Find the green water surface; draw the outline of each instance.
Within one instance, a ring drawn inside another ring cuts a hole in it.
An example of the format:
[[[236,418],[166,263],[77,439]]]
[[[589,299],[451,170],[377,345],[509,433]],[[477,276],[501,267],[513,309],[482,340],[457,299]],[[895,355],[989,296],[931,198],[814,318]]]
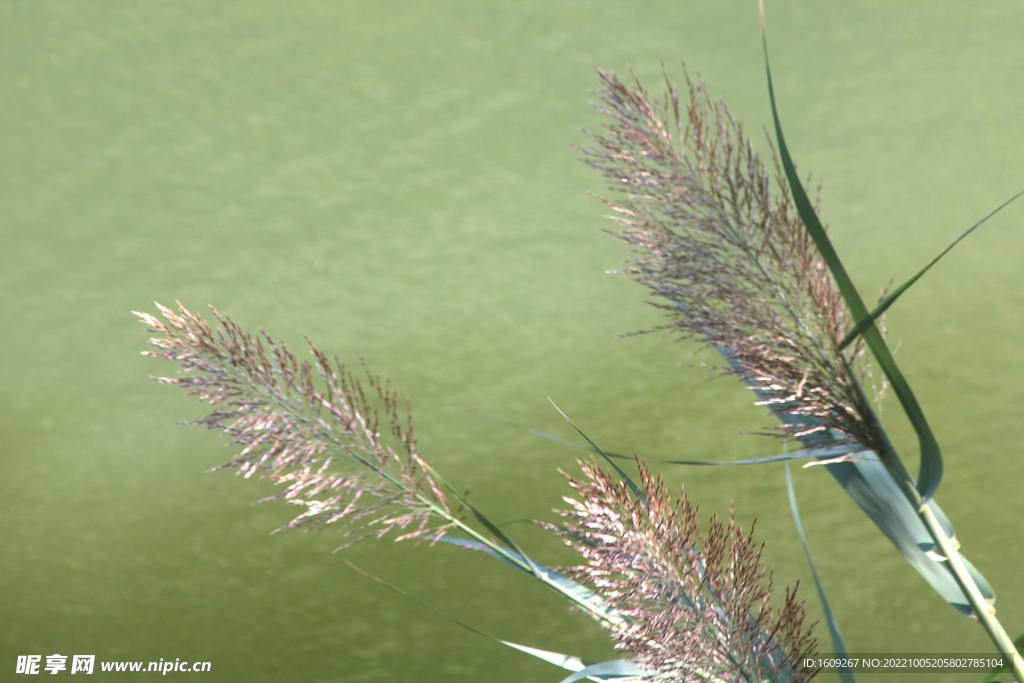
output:
[[[778,443],[738,433],[772,425],[740,387],[685,365],[693,348],[653,336],[615,338],[659,322],[639,285],[604,272],[622,267],[628,252],[608,235],[599,177],[575,158],[601,116],[587,104],[596,66],[624,73],[630,66],[656,92],[662,60],[677,79],[684,59],[756,134],[769,120],[756,3],[536,1],[59,2],[3,0],[0,11],[0,680],[12,678],[18,654],[95,654],[98,660],[201,660],[213,664],[208,674],[168,674],[168,681],[558,681],[559,670],[471,634],[352,571],[345,558],[501,638],[593,659],[616,657],[604,632],[518,572],[455,548],[369,542],[333,556],[337,534],[269,533],[296,513],[282,504],[249,505],[272,490],[267,484],[203,471],[230,458],[223,437],[173,423],[202,415],[201,405],[146,377],[174,371],[170,364],[141,356],[147,336],[129,313],[177,300],[196,311],[210,304],[299,348],[304,333],[349,363],[364,358],[413,400],[421,451],[497,521],[548,517],[569,491],[556,468],[574,471],[581,452],[474,415],[494,415],[569,439],[574,435],[547,401],[551,397],[603,446],[653,457],[735,459],[775,453]],[[854,278],[869,299],[892,279],[904,279],[978,218],[1024,186],[1024,7],[1018,2],[863,2],[768,2],[769,32],[781,115],[800,170],[824,179],[823,214]],[[937,498],[955,525],[966,554],[997,590],[999,614],[1012,637],[1024,630],[1024,551],[1021,544],[1024,420],[1024,205],[1014,205],[965,242],[891,311],[888,336],[946,452],[946,478]],[[933,593],[822,470],[795,471],[809,542],[851,652],[991,652],[983,631]],[[821,615],[788,508],[781,465],[757,468],[661,469],[709,514],[727,514],[731,500],[744,527],[754,519],[778,588],[800,581],[813,621]],[[509,526],[540,561],[571,562],[573,557],[537,529]],[[911,471],[917,470],[913,436],[892,405],[885,414]],[[151,680],[153,674],[97,674],[113,680]],[[929,681],[976,681],[981,676],[948,674]]]

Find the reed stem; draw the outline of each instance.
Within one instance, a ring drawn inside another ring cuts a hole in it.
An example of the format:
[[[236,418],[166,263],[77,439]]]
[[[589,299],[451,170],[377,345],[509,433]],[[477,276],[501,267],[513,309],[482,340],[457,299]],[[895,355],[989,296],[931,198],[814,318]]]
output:
[[[887,442],[880,459],[911,505],[948,562],[954,578],[968,600],[974,613],[998,650],[1008,659],[1017,681],[1024,681],[1024,660],[995,614],[995,607],[986,600],[961,559],[958,551],[931,509],[923,499],[914,480],[909,474],[892,448],[891,444]]]
[[[931,509],[926,505],[919,508],[919,516],[950,564],[954,577],[969,600],[975,614],[1000,652],[1010,660],[1011,669],[1018,681],[1024,681],[1024,661],[995,614],[995,607],[985,600],[963,563],[957,551],[953,547]],[[916,486],[909,487],[916,493]]]

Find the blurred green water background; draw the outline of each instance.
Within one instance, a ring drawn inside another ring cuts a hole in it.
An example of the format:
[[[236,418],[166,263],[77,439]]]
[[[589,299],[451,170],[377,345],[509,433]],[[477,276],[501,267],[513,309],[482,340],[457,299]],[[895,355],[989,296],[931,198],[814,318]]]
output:
[[[735,383],[680,367],[693,349],[651,336],[614,338],[658,323],[639,285],[605,272],[622,266],[626,250],[605,234],[600,180],[570,149],[602,121],[586,103],[596,66],[623,72],[631,65],[655,92],[663,60],[677,79],[684,59],[754,132],[769,121],[756,3],[654,2],[129,2],[77,3],[0,1],[0,316],[0,678],[7,679],[19,654],[95,654],[99,660],[210,660],[209,681],[557,681],[559,670],[480,639],[348,569],[344,557],[502,638],[597,659],[613,655],[604,633],[517,573],[457,549],[370,542],[334,556],[335,533],[268,535],[293,513],[281,505],[249,506],[271,490],[265,484],[203,471],[230,458],[222,437],[173,423],[202,415],[201,406],[146,378],[174,368],[139,355],[147,336],[128,312],[178,300],[196,311],[209,303],[300,348],[302,332],[349,363],[364,358],[413,399],[422,452],[498,521],[548,516],[568,490],[555,468],[573,469],[579,452],[473,415],[487,413],[571,439],[549,396],[607,448],[654,457],[735,459],[775,453],[777,443],[736,433],[772,424]],[[1024,186],[1023,6],[1015,2],[865,2],[768,3],[769,31],[783,122],[800,168],[825,179],[823,210],[839,249],[866,295],[906,277],[976,219]],[[1021,483],[1024,208],[1013,206],[973,236],[902,300],[889,316],[889,338],[945,449],[948,474],[937,497],[956,526],[966,554],[994,585],[1003,622],[1014,637],[1024,629]],[[982,629],[943,603],[822,471],[798,470],[796,483],[812,548],[851,652],[990,652]],[[810,578],[786,504],[783,470],[776,467],[662,470],[708,513],[727,514],[731,499],[745,527],[754,519],[779,586]],[[572,558],[534,528],[513,527],[542,561]],[[886,414],[912,471],[917,465],[911,435],[892,408]],[[950,674],[929,680],[972,681],[980,676]],[[821,615],[812,591],[804,590],[814,619]]]

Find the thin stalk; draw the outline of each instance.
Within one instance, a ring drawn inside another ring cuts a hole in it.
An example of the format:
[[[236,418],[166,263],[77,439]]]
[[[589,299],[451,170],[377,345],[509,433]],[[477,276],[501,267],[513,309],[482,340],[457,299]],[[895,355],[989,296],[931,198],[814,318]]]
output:
[[[902,481],[898,481],[908,500],[918,511],[919,517],[946,559],[957,583],[970,603],[973,611],[997,648],[1010,662],[1013,671],[1018,681],[1024,681],[1024,660],[995,614],[995,607],[985,600],[975,582],[961,560],[959,553],[954,547],[932,511],[927,505],[922,505],[922,499],[913,481],[903,469],[905,476]],[[887,457],[883,461],[888,466]]]
[[[935,543],[947,560],[957,583],[967,598],[975,615],[979,620],[997,649],[1007,658],[1018,681],[1024,681],[1024,660],[995,614],[995,607],[985,600],[973,578],[964,565],[957,550],[953,546],[950,539],[929,506],[924,502],[916,483],[896,453],[875,412],[871,409],[869,417],[882,437],[884,446],[879,455],[879,459],[917,514]],[[863,394],[863,389],[858,381],[857,388]]]
[[[594,617],[605,625],[612,625],[616,623],[609,615],[596,609],[594,605],[565,590],[550,578],[546,572],[538,569],[534,562],[524,562],[525,555],[520,556],[495,543],[462,522],[453,520],[460,530],[491,549],[540,581],[575,605]]]
[[[1018,681],[1024,681],[1024,660],[995,614],[995,607],[985,600],[974,580],[964,565],[959,554],[930,508],[924,504],[915,484],[901,464],[904,474],[902,481],[897,480],[908,500],[918,511],[918,515],[946,559],[957,583],[967,598],[975,615],[979,620],[998,650],[1008,659],[1013,672]],[[889,458],[883,458],[883,462],[889,468]]]
[[[214,313],[225,329],[217,334],[203,321],[182,308],[180,316],[160,306],[168,325],[147,314],[138,314],[152,331],[167,335],[150,341],[168,353],[153,354],[183,362],[185,371],[199,371],[188,380],[157,378],[164,382],[181,383],[193,394],[213,404],[228,403],[197,422],[229,433],[242,449],[234,461],[221,467],[238,467],[246,476],[269,471],[274,482],[296,481],[290,491],[317,488],[315,495],[336,481],[322,475],[331,462],[347,460],[379,478],[380,488],[368,484],[355,492],[347,508],[326,521],[325,526],[357,512],[356,502],[365,492],[384,500],[376,507],[366,506],[372,515],[389,506],[407,511],[403,516],[386,520],[388,513],[370,522],[387,524],[377,536],[420,519],[420,529],[402,537],[439,540],[448,529],[458,529],[480,548],[547,585],[603,625],[630,623],[595,593],[587,591],[532,560],[518,545],[416,454],[411,425],[402,433],[395,398],[387,394],[372,374],[369,381],[391,414],[393,436],[404,442],[408,463],[380,441],[377,413],[358,382],[311,345],[317,370],[326,384],[326,394],[313,386],[313,364],[299,364],[293,353],[264,334],[271,351],[267,356],[261,343],[245,333],[227,317]],[[450,508],[442,487],[476,518],[478,529]],[[444,523],[425,536],[423,529],[430,518]],[[423,473],[430,490],[425,489],[417,471]],[[304,524],[302,515],[287,526]],[[307,472],[313,465],[321,469],[316,475]]]
[[[511,550],[494,542],[478,532],[467,524],[442,510],[431,501],[423,500],[428,503],[438,516],[449,521],[475,540],[483,544],[524,572],[529,574],[592,616],[604,625],[611,625],[624,622],[628,619],[621,619],[617,621],[611,617],[609,613],[597,609],[595,605],[566,590],[556,582],[552,580],[546,571],[530,559],[519,549]],[[464,498],[442,480],[442,481],[463,505],[468,505]]]
[[[977,586],[963,564],[958,553],[953,547],[938,521],[929,507],[925,506],[919,511],[919,516],[940,548],[946,556],[956,580],[968,598],[975,613],[993,642],[1005,657],[1009,659],[1012,670],[1018,681],[1024,680],[1024,660],[995,614],[995,608],[984,600]],[[910,487],[916,494],[916,487]]]
[[[427,507],[438,517],[455,526],[461,531],[475,540],[483,544],[522,571],[529,574],[604,624],[612,625],[616,622],[609,614],[598,609],[593,604],[566,590],[556,582],[552,581],[547,572],[533,561],[518,547],[511,549],[496,543],[479,532],[426,496],[417,492],[414,497]],[[382,476],[397,486],[402,486],[402,483],[385,470],[379,468],[357,454],[349,454],[373,472]],[[427,463],[423,463],[456,498],[461,505],[472,508],[462,495],[442,478]],[[322,436],[341,447],[341,442],[328,430],[321,430]],[[514,547],[514,542],[506,538]]]
[[[880,456],[880,460],[914,509],[935,543],[945,557],[957,583],[967,598],[975,615],[979,620],[997,649],[1007,658],[1018,681],[1024,681],[1024,660],[995,614],[995,607],[985,600],[973,578],[964,565],[957,550],[929,506],[924,502],[916,484],[886,438],[884,451]]]

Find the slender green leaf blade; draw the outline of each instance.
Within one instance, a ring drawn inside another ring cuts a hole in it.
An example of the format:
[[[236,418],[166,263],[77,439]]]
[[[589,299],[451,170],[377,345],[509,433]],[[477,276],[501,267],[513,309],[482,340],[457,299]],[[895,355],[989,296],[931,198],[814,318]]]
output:
[[[508,555],[516,556],[518,559],[522,559],[516,551],[509,549],[505,549],[505,552],[499,552],[485,544],[478,541],[448,536],[443,536],[435,541],[483,552],[528,575],[533,576],[532,572],[523,566],[526,562],[520,563],[514,562]]]
[[[558,683],[573,683],[587,678],[598,681],[606,681],[627,678],[631,679],[642,674],[641,668],[633,661],[623,659],[621,660],[613,660],[588,666],[563,679]]]
[[[490,545],[490,549],[495,553],[504,555],[502,559],[539,580],[582,609],[587,610],[593,618],[603,622],[609,619],[624,619],[619,613],[609,616],[606,608],[597,608],[592,604],[581,600],[575,592],[568,590],[551,576],[551,572],[533,560],[501,529],[473,506],[428,463],[420,461],[420,466],[429,473],[456,498],[460,504],[466,507],[474,516],[501,544]]]
[[[358,567],[349,560],[345,560],[350,567],[372,580],[418,603],[429,610],[450,621],[482,637],[526,653],[572,672],[581,672],[590,669],[591,673],[572,680],[594,676],[593,680],[604,681],[628,675],[617,673],[620,668],[624,672],[628,667],[606,667],[609,662],[599,664],[573,656],[534,648],[499,639],[447,613],[419,597]],[[606,674],[603,678],[600,674]]]
[[[576,657],[522,645],[506,641],[499,641],[506,645],[565,669],[574,672],[570,677],[563,679],[562,683],[580,680],[587,678],[598,681],[603,681],[635,676],[641,671],[636,663],[629,660],[615,660],[599,663],[593,662]]]
[[[791,511],[814,579],[829,630],[835,654],[841,658],[846,658],[847,652],[836,620],[827,600],[824,590],[814,565],[801,521],[788,461],[786,467],[786,475],[787,489]],[[843,683],[857,683],[852,671],[849,667],[838,668],[839,677]]]
[[[515,555],[528,565],[532,565],[532,561],[508,535],[466,500],[464,496],[441,476],[439,472],[428,463],[421,461],[420,466],[430,474],[433,478],[444,486],[458,501],[462,505],[471,512],[476,519],[497,539],[507,547],[515,550]]]
[[[1023,189],[978,221],[958,237],[937,256],[915,275],[895,290],[886,296],[880,304],[865,318],[859,321],[856,325],[844,338],[839,345],[839,350],[844,349],[869,327],[911,286],[962,240],[987,220],[1024,193]]]
[[[766,34],[762,33],[769,94],[780,157],[799,214],[818,250],[833,276],[854,319],[859,321],[869,317],[869,313],[825,231],[799,178],[786,144],[777,109],[769,63]],[[941,482],[943,467],[940,448],[908,383],[896,364],[877,327],[872,324],[862,334],[892,387],[918,436],[921,458],[917,487],[925,503],[931,499]]]
[[[393,584],[373,575],[357,566],[346,558],[345,562],[353,569],[370,579],[418,603],[431,611],[456,624],[474,633],[483,637],[501,643],[505,642],[457,618],[450,615],[419,597]]]
[[[600,595],[565,576],[533,561],[532,566],[545,575],[547,582],[554,585],[561,593],[573,596],[577,602],[587,604],[593,613],[602,615],[609,623],[624,623],[629,620],[605,601]],[[500,560],[526,574],[536,578],[536,574],[513,562],[509,558],[483,543],[473,540],[443,536],[439,541],[465,548],[481,551]]]
[[[644,457],[644,462],[654,464],[669,464],[707,466],[740,465],[761,464],[796,459],[808,458],[835,457],[845,455],[860,449],[858,444],[840,444],[832,446],[808,448],[793,452],[770,456],[728,461],[715,461],[655,458]],[[568,441],[533,428],[526,427],[506,420],[485,415],[479,415],[479,417],[498,422],[571,447],[597,453],[603,452],[597,449]],[[634,457],[624,455],[602,449],[605,456],[621,460],[634,460]]]
[[[918,515],[894,482],[885,467],[874,453],[869,453],[856,461],[827,464],[826,468],[854,501],[872,520],[904,557],[946,601],[963,614],[972,615],[973,611],[967,597],[963,592],[946,562],[930,553],[932,538]],[[973,566],[961,555],[963,561],[974,578],[983,596],[990,601],[994,601],[994,594],[989,585]],[[933,500],[928,505],[951,535],[952,528]]]
[[[646,495],[629,476],[626,472],[619,467],[609,455],[598,446],[549,398],[549,400],[555,408],[576,430],[591,446],[596,452],[603,456],[606,460],[626,483],[631,492],[642,502],[646,502]]]
[[[512,648],[531,655],[555,665],[566,670],[574,672],[580,671],[593,664],[593,662],[573,656],[531,647],[507,641],[501,640],[500,642]]]

